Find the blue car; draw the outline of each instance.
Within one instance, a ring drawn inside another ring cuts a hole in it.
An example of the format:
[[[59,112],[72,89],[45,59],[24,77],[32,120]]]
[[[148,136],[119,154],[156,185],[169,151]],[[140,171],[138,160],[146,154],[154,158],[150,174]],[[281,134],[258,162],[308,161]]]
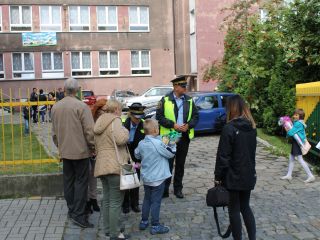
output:
[[[226,121],[226,111],[225,109],[227,98],[234,95],[233,93],[213,92],[189,92],[188,95],[192,97],[198,109],[199,113],[199,120],[195,128],[195,132],[217,132],[221,131],[221,130],[224,125]]]

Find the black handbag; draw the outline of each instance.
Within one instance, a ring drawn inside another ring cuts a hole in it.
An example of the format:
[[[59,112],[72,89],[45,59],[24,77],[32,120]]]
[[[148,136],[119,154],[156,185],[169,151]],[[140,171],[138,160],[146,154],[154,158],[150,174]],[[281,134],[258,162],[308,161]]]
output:
[[[231,225],[229,225],[227,231],[222,236],[221,232],[218,217],[217,211],[217,207],[227,207],[229,202],[229,193],[227,189],[221,185],[218,185],[208,190],[206,197],[206,202],[208,207],[213,207],[214,215],[215,220],[219,236],[223,238],[227,238],[230,236],[231,232]]]

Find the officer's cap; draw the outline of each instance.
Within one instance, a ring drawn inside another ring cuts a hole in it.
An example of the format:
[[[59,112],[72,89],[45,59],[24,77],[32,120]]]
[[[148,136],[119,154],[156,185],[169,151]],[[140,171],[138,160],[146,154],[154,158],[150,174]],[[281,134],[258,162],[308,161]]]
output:
[[[130,114],[136,118],[143,118],[145,116],[144,109],[147,108],[140,103],[133,103],[130,107],[129,105],[129,110]]]
[[[188,86],[187,85],[187,81],[185,77],[186,76],[178,76],[174,79],[172,80],[171,81],[173,85],[178,85],[184,87]]]

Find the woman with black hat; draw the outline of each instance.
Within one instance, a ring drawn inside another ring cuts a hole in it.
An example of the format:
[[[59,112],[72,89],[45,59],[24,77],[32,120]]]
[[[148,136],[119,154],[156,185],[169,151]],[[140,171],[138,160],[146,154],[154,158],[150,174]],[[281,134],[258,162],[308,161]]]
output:
[[[133,103],[129,108],[128,118],[124,121],[124,127],[128,129],[129,133],[129,137],[128,146],[131,157],[133,161],[137,167],[136,170],[140,179],[140,160],[136,159],[134,155],[134,150],[138,145],[140,141],[144,139],[145,135],[143,131],[143,125],[144,109],[147,108],[140,103]],[[130,206],[133,211],[137,213],[141,211],[139,207],[139,188],[134,188],[136,189],[131,189],[126,191],[123,204],[123,213],[130,213]]]

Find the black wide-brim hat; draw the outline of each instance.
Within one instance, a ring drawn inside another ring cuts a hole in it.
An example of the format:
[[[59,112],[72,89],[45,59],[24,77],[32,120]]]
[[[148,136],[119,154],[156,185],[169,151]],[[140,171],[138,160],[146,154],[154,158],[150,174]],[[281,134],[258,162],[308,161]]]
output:
[[[186,76],[178,76],[172,80],[171,81],[173,85],[179,85],[183,87],[186,87],[187,85],[187,81],[185,77]]]
[[[136,118],[138,118],[139,119],[144,117],[145,116],[144,109],[147,108],[140,103],[133,103],[130,107],[129,105],[129,110],[130,114]]]

